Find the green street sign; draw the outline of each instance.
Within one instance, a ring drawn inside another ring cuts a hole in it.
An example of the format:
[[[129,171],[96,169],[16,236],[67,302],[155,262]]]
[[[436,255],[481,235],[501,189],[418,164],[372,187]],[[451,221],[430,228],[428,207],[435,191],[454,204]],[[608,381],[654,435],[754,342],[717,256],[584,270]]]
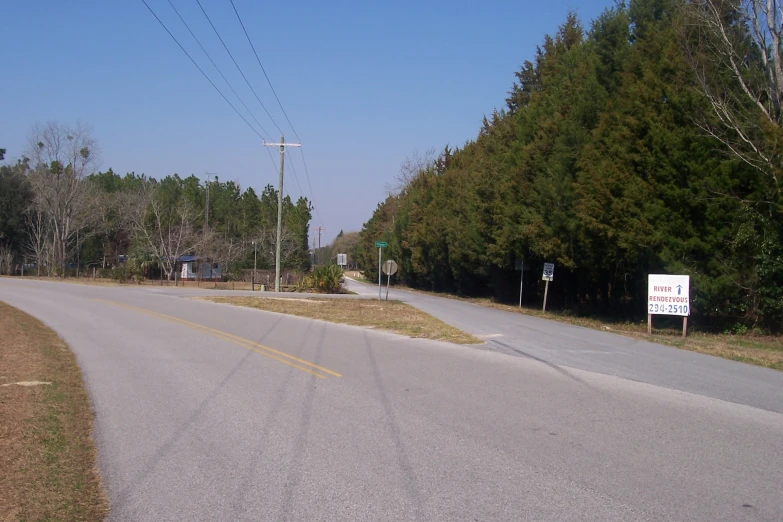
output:
[[[375,243],[375,247],[381,248],[389,246],[388,245],[388,243],[383,241],[376,241]]]

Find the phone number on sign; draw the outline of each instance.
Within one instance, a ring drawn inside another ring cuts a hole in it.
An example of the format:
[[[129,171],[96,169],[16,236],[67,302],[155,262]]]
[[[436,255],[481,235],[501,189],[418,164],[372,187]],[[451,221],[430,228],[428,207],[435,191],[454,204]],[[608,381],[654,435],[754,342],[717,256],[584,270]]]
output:
[[[688,305],[664,304],[650,303],[648,313],[657,313],[680,314],[688,314]]]

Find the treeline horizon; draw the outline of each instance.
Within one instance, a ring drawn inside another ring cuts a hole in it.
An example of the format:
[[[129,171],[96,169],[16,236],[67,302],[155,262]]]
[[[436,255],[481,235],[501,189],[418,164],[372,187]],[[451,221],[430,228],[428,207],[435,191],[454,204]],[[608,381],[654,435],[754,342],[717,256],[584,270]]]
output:
[[[274,268],[278,200],[277,190],[268,184],[259,195],[252,187],[242,189],[238,182],[215,179],[206,183],[193,175],[184,178],[175,173],[158,179],[134,173],[119,175],[112,170],[94,171],[98,161],[97,146],[88,129],[81,125],[70,127],[53,122],[33,128],[29,147],[23,158],[12,165],[0,165],[0,273],[18,273],[20,264],[36,265],[35,274],[62,276],[75,272],[68,267],[122,268],[127,276],[144,277],[155,271],[170,279],[176,278],[177,260],[184,255],[195,255],[223,265],[226,278],[236,277],[236,269],[253,268],[256,255],[259,269]],[[305,271],[310,268],[308,237],[313,206],[302,196],[295,202],[287,195],[283,199],[283,233],[281,237],[281,261],[284,268]]]
[[[524,304],[540,306],[543,295],[542,269],[545,262],[555,263],[554,281],[549,286],[549,306],[576,313],[637,321],[647,316],[647,277],[650,272],[691,275],[692,310],[697,327],[778,332],[783,326],[783,219],[780,100],[773,63],[750,30],[749,13],[728,2],[693,3],[665,0],[636,0],[609,8],[586,29],[572,12],[553,36],[546,36],[534,59],[523,63],[503,108],[484,118],[477,138],[460,147],[415,155],[403,164],[397,182],[364,225],[356,252],[359,265],[368,274],[377,272],[377,241],[387,241],[384,258],[398,261],[398,281],[413,287],[468,296],[488,296],[502,302],[516,303],[520,287],[519,259],[525,262]],[[740,67],[732,69],[714,49],[733,45],[727,56],[742,56]],[[714,28],[725,27],[726,40]]]

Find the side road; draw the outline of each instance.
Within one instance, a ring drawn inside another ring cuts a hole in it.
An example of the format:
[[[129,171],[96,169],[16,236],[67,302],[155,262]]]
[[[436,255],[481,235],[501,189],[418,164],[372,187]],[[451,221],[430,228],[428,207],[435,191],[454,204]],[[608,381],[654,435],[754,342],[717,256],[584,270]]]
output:
[[[462,301],[390,288],[389,299],[400,300],[487,342],[479,348],[532,359],[546,365],[584,370],[688,392],[783,413],[783,372],[768,369],[657,344],[637,340],[615,334],[485,307]],[[364,298],[378,297],[378,287],[347,278],[346,287]]]

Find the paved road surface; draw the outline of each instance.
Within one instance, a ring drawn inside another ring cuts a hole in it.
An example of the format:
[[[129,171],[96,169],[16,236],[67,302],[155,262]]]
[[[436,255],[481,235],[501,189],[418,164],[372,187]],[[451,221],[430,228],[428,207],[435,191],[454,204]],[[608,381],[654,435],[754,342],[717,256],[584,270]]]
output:
[[[404,301],[446,322],[487,340],[484,349],[535,359],[542,363],[581,369],[720,399],[783,413],[783,372],[765,369],[737,362],[628,338],[614,334],[484,307],[459,300],[442,298],[421,293],[392,289],[388,298]],[[378,287],[348,280],[347,287],[363,297],[378,297]]]
[[[406,339],[395,335],[182,298],[183,291],[142,288],[92,287],[1,278],[0,299],[39,317],[63,336],[77,354],[95,409],[99,463],[111,501],[111,520],[134,521],[187,520],[559,520],[761,520],[783,520],[783,417],[778,408],[748,405],[751,394],[780,394],[778,374],[736,364],[704,366],[699,379],[714,386],[703,393],[691,393],[563,364],[555,359],[558,346],[565,354],[583,347],[589,336],[571,331],[538,347],[541,325],[515,315],[486,325],[511,347],[525,341],[550,359],[514,356],[482,348]],[[607,335],[598,351],[618,350],[631,360],[648,347]],[[714,398],[714,390],[730,391],[734,385],[749,389],[736,391],[734,403]],[[657,372],[667,373],[662,353]],[[714,381],[731,380],[721,388]]]

